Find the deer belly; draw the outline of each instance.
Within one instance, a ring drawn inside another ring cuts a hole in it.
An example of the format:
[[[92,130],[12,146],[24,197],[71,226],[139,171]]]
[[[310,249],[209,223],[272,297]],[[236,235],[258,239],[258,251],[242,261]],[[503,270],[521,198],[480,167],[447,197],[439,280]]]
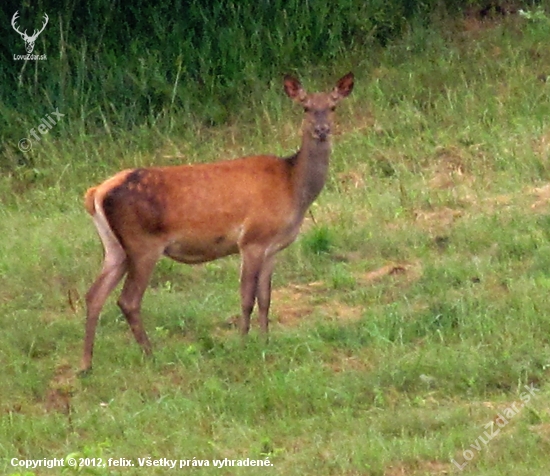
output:
[[[227,240],[223,235],[203,242],[189,242],[177,241],[172,243],[165,248],[164,254],[172,259],[183,263],[192,264],[196,264],[215,260],[239,252],[237,244],[232,240]]]

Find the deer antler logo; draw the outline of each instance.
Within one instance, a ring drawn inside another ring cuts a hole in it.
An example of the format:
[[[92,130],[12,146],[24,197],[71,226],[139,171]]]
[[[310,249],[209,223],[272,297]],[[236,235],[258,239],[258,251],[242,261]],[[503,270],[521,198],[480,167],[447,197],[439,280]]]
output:
[[[47,14],[44,14],[45,21],[42,27],[39,31],[35,29],[32,36],[28,36],[25,29],[24,33],[21,32],[16,25],[16,21],[18,18],[18,12],[17,10],[12,19],[11,24],[15,31],[20,34],[25,42],[25,47],[28,54],[32,53],[35,45],[35,42],[40,33],[43,31],[47,24],[49,19]]]

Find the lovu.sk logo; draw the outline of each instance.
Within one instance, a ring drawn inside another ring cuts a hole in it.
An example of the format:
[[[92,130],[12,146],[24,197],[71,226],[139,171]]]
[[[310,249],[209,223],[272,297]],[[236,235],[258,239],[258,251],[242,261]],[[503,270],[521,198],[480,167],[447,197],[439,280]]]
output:
[[[15,31],[21,35],[25,43],[25,47],[28,54],[24,55],[14,55],[14,60],[43,60],[47,59],[45,54],[41,55],[33,55],[32,53],[34,49],[36,39],[45,28],[47,24],[49,19],[47,14],[44,14],[44,22],[42,28],[39,30],[34,30],[32,36],[27,36],[27,31],[21,32],[18,28],[16,24],[19,14],[17,10],[12,19],[11,24]]]

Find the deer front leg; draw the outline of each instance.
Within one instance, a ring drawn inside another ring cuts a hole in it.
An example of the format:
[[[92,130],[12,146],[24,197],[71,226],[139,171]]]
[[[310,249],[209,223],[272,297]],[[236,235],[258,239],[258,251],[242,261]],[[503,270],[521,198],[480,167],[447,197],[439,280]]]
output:
[[[250,327],[250,317],[255,304],[258,288],[259,277],[262,266],[263,249],[249,249],[241,251],[242,258],[240,282],[241,306],[242,311],[241,324],[241,333],[243,336],[248,334]]]
[[[271,285],[272,277],[275,261],[275,256],[268,256],[264,261],[262,265],[259,277],[257,294],[260,329],[267,339],[269,320],[268,316],[270,307],[271,295]]]

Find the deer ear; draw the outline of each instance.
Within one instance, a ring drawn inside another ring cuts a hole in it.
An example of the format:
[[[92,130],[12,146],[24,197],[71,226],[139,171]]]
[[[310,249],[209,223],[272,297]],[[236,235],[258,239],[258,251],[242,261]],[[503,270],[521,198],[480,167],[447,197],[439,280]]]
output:
[[[294,77],[289,75],[285,75],[284,80],[284,88],[287,95],[294,101],[299,103],[304,101],[307,95],[306,91],[302,87],[300,82]]]
[[[344,76],[338,81],[336,86],[333,91],[332,96],[334,99],[339,100],[348,96],[352,92],[354,84],[354,76],[352,72],[350,72]]]

